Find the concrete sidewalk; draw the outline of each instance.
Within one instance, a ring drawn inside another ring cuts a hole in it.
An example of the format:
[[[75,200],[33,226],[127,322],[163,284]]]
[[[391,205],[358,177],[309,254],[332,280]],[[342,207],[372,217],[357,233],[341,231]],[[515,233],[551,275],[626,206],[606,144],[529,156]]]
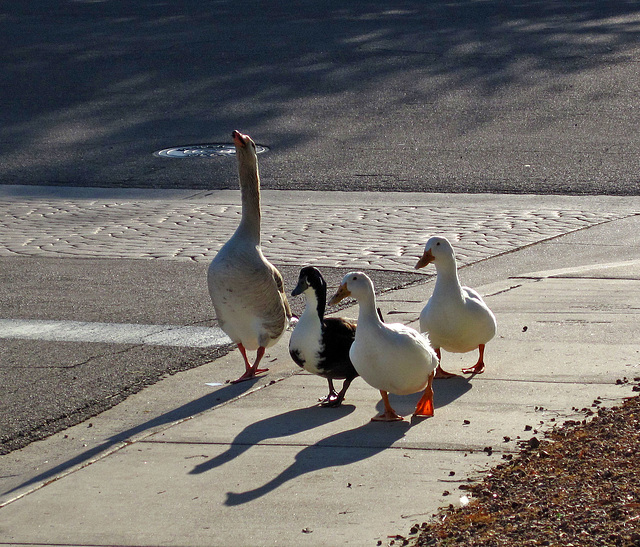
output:
[[[640,219],[631,202],[627,215],[473,264],[461,271],[461,279],[481,291],[498,318],[499,334],[487,347],[485,374],[435,382],[436,413],[433,419],[386,424],[368,421],[381,407],[378,392],[357,378],[342,409],[319,408],[314,402],[326,393],[326,381],[297,371],[287,353],[288,335],[266,357],[271,372],[256,381],[237,385],[223,384],[242,367],[237,350],[208,365],[169,377],[95,418],[0,459],[0,544],[57,545],[364,545],[389,544],[388,535],[406,534],[413,524],[425,521],[439,506],[459,503],[462,485],[517,451],[518,444],[570,419],[584,419],[584,410],[617,403],[630,394],[640,367]],[[428,284],[386,293],[378,301],[388,320],[416,324],[419,312],[433,288]],[[443,354],[443,366],[452,372],[473,363],[476,355]],[[391,399],[395,409],[409,418],[419,394]],[[356,316],[355,306],[343,314]]]

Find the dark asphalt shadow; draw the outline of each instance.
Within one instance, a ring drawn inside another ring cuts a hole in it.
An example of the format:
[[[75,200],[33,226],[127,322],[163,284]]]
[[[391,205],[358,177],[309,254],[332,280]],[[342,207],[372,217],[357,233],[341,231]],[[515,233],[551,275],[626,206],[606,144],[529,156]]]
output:
[[[258,379],[254,379],[237,384],[229,384],[215,391],[141,424],[117,434],[97,446],[83,452],[6,492],[3,494],[9,494],[19,489],[52,479],[74,468],[90,462],[97,456],[136,436],[153,429],[189,418],[225,403],[247,392],[254,386]]]
[[[241,493],[228,492],[225,505],[230,506],[240,505],[252,501],[273,491],[289,481],[308,473],[324,469],[352,464],[369,458],[387,449],[404,436],[411,426],[407,421],[390,423],[370,422],[357,428],[335,434],[301,450],[295,457],[295,462],[276,477],[259,488]]]
[[[173,3],[152,1],[50,2],[17,0],[0,23],[1,70],[9,84],[0,87],[0,183],[142,187],[237,188],[235,162],[225,158],[169,160],[152,156],[159,148],[213,142],[229,142],[232,129],[245,130],[273,149],[264,156],[264,177],[263,188],[440,191],[525,191],[562,183],[564,191],[572,191],[571,183],[535,177],[535,185],[517,169],[496,169],[492,178],[482,177],[477,166],[453,179],[447,177],[463,159],[456,154],[443,159],[447,169],[430,177],[429,163],[419,165],[420,177],[413,177],[414,164],[432,151],[431,126],[443,134],[470,135],[511,112],[499,106],[505,90],[513,94],[516,119],[531,116],[526,132],[540,130],[577,98],[580,124],[589,123],[599,130],[607,118],[599,107],[612,103],[600,90],[579,89],[581,81],[566,80],[576,74],[597,81],[597,73],[633,61],[640,34],[636,20],[640,7],[637,2],[526,0],[518,2],[480,1],[410,0],[391,5],[385,1],[266,2],[242,11],[230,0],[206,3],[185,0],[177,13]],[[597,180],[590,188],[598,193],[615,188],[608,178],[620,178],[608,162],[592,171]],[[608,86],[613,96],[633,92],[633,81],[625,81],[619,90]],[[403,139],[401,147],[380,151],[385,139]],[[419,151],[410,161],[398,162],[394,150],[405,153]],[[556,96],[564,101],[558,112],[545,110]],[[411,135],[389,132],[400,125],[410,129]],[[522,150],[507,159],[522,165]],[[611,126],[608,131],[619,139],[621,126]],[[587,140],[584,150],[593,153],[598,146]],[[508,148],[507,142],[495,140],[487,145]],[[485,100],[498,97],[492,108],[483,108]],[[569,145],[576,141],[574,133],[564,137]],[[472,99],[456,103],[456,94]],[[374,145],[375,153],[367,156],[368,145]]]

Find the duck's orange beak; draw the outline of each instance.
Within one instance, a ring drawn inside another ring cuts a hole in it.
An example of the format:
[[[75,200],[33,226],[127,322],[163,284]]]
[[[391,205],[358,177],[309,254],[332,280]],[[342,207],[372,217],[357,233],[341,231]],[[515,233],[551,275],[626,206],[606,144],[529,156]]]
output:
[[[419,260],[415,266],[415,269],[419,269],[426,266],[435,260],[435,258],[431,251],[431,249],[425,251],[423,255]]]
[[[351,295],[350,291],[347,288],[346,284],[341,284],[336,293],[329,301],[329,305],[335,305],[345,298]]]

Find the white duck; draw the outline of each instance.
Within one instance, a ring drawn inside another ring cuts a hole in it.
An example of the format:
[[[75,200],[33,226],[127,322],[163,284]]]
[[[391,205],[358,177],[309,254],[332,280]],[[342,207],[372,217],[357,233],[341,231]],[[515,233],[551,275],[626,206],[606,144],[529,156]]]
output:
[[[235,131],[232,135],[236,149],[242,204],[242,215],[240,223],[235,232],[215,256],[208,269],[208,289],[221,328],[238,347],[244,359],[246,372],[233,383],[251,379],[269,369],[259,369],[258,366],[267,348],[272,346],[279,340],[288,324],[291,314],[281,274],[263,255],[260,245],[260,183],[255,142],[248,136]],[[257,351],[255,362],[250,366],[245,350]]]
[[[433,293],[420,315],[420,330],[426,332],[439,358],[441,357],[441,349],[455,353],[464,353],[479,349],[479,359],[473,367],[463,369],[463,373],[481,374],[485,370],[484,357],[485,344],[493,338],[496,332],[496,318],[479,294],[473,289],[461,286],[458,275],[454,250],[447,238],[434,236],[426,243],[424,253],[414,268],[419,269],[433,262],[436,268],[437,276]],[[444,378],[454,376],[438,367],[436,378]]]
[[[425,390],[416,407],[414,416],[434,416],[432,381],[438,360],[426,337],[410,327],[400,324],[389,324],[382,322],[376,310],[376,303],[373,283],[367,275],[361,272],[351,272],[344,277],[338,291],[329,302],[332,306],[348,296],[355,298],[359,304],[359,314],[355,339],[349,353],[352,362],[356,370],[366,382],[380,391],[385,409],[383,413],[373,418],[374,421],[391,421],[404,419],[392,409],[388,399],[388,392],[401,395],[405,395]]]

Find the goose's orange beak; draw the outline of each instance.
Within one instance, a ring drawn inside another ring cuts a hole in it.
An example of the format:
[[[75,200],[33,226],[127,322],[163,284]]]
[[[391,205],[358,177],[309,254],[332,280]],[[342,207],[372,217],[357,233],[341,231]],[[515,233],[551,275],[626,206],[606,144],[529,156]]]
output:
[[[247,135],[243,135],[243,134],[236,130],[234,130],[232,134],[232,136],[235,146],[241,148],[245,148],[246,146],[246,141]]]
[[[329,305],[334,305],[338,303],[345,298],[351,295],[350,291],[347,288],[346,284],[341,284],[336,293],[329,301]]]
[[[423,255],[419,260],[415,266],[415,269],[419,269],[426,266],[435,260],[435,258],[431,251],[431,249],[425,251]]]

